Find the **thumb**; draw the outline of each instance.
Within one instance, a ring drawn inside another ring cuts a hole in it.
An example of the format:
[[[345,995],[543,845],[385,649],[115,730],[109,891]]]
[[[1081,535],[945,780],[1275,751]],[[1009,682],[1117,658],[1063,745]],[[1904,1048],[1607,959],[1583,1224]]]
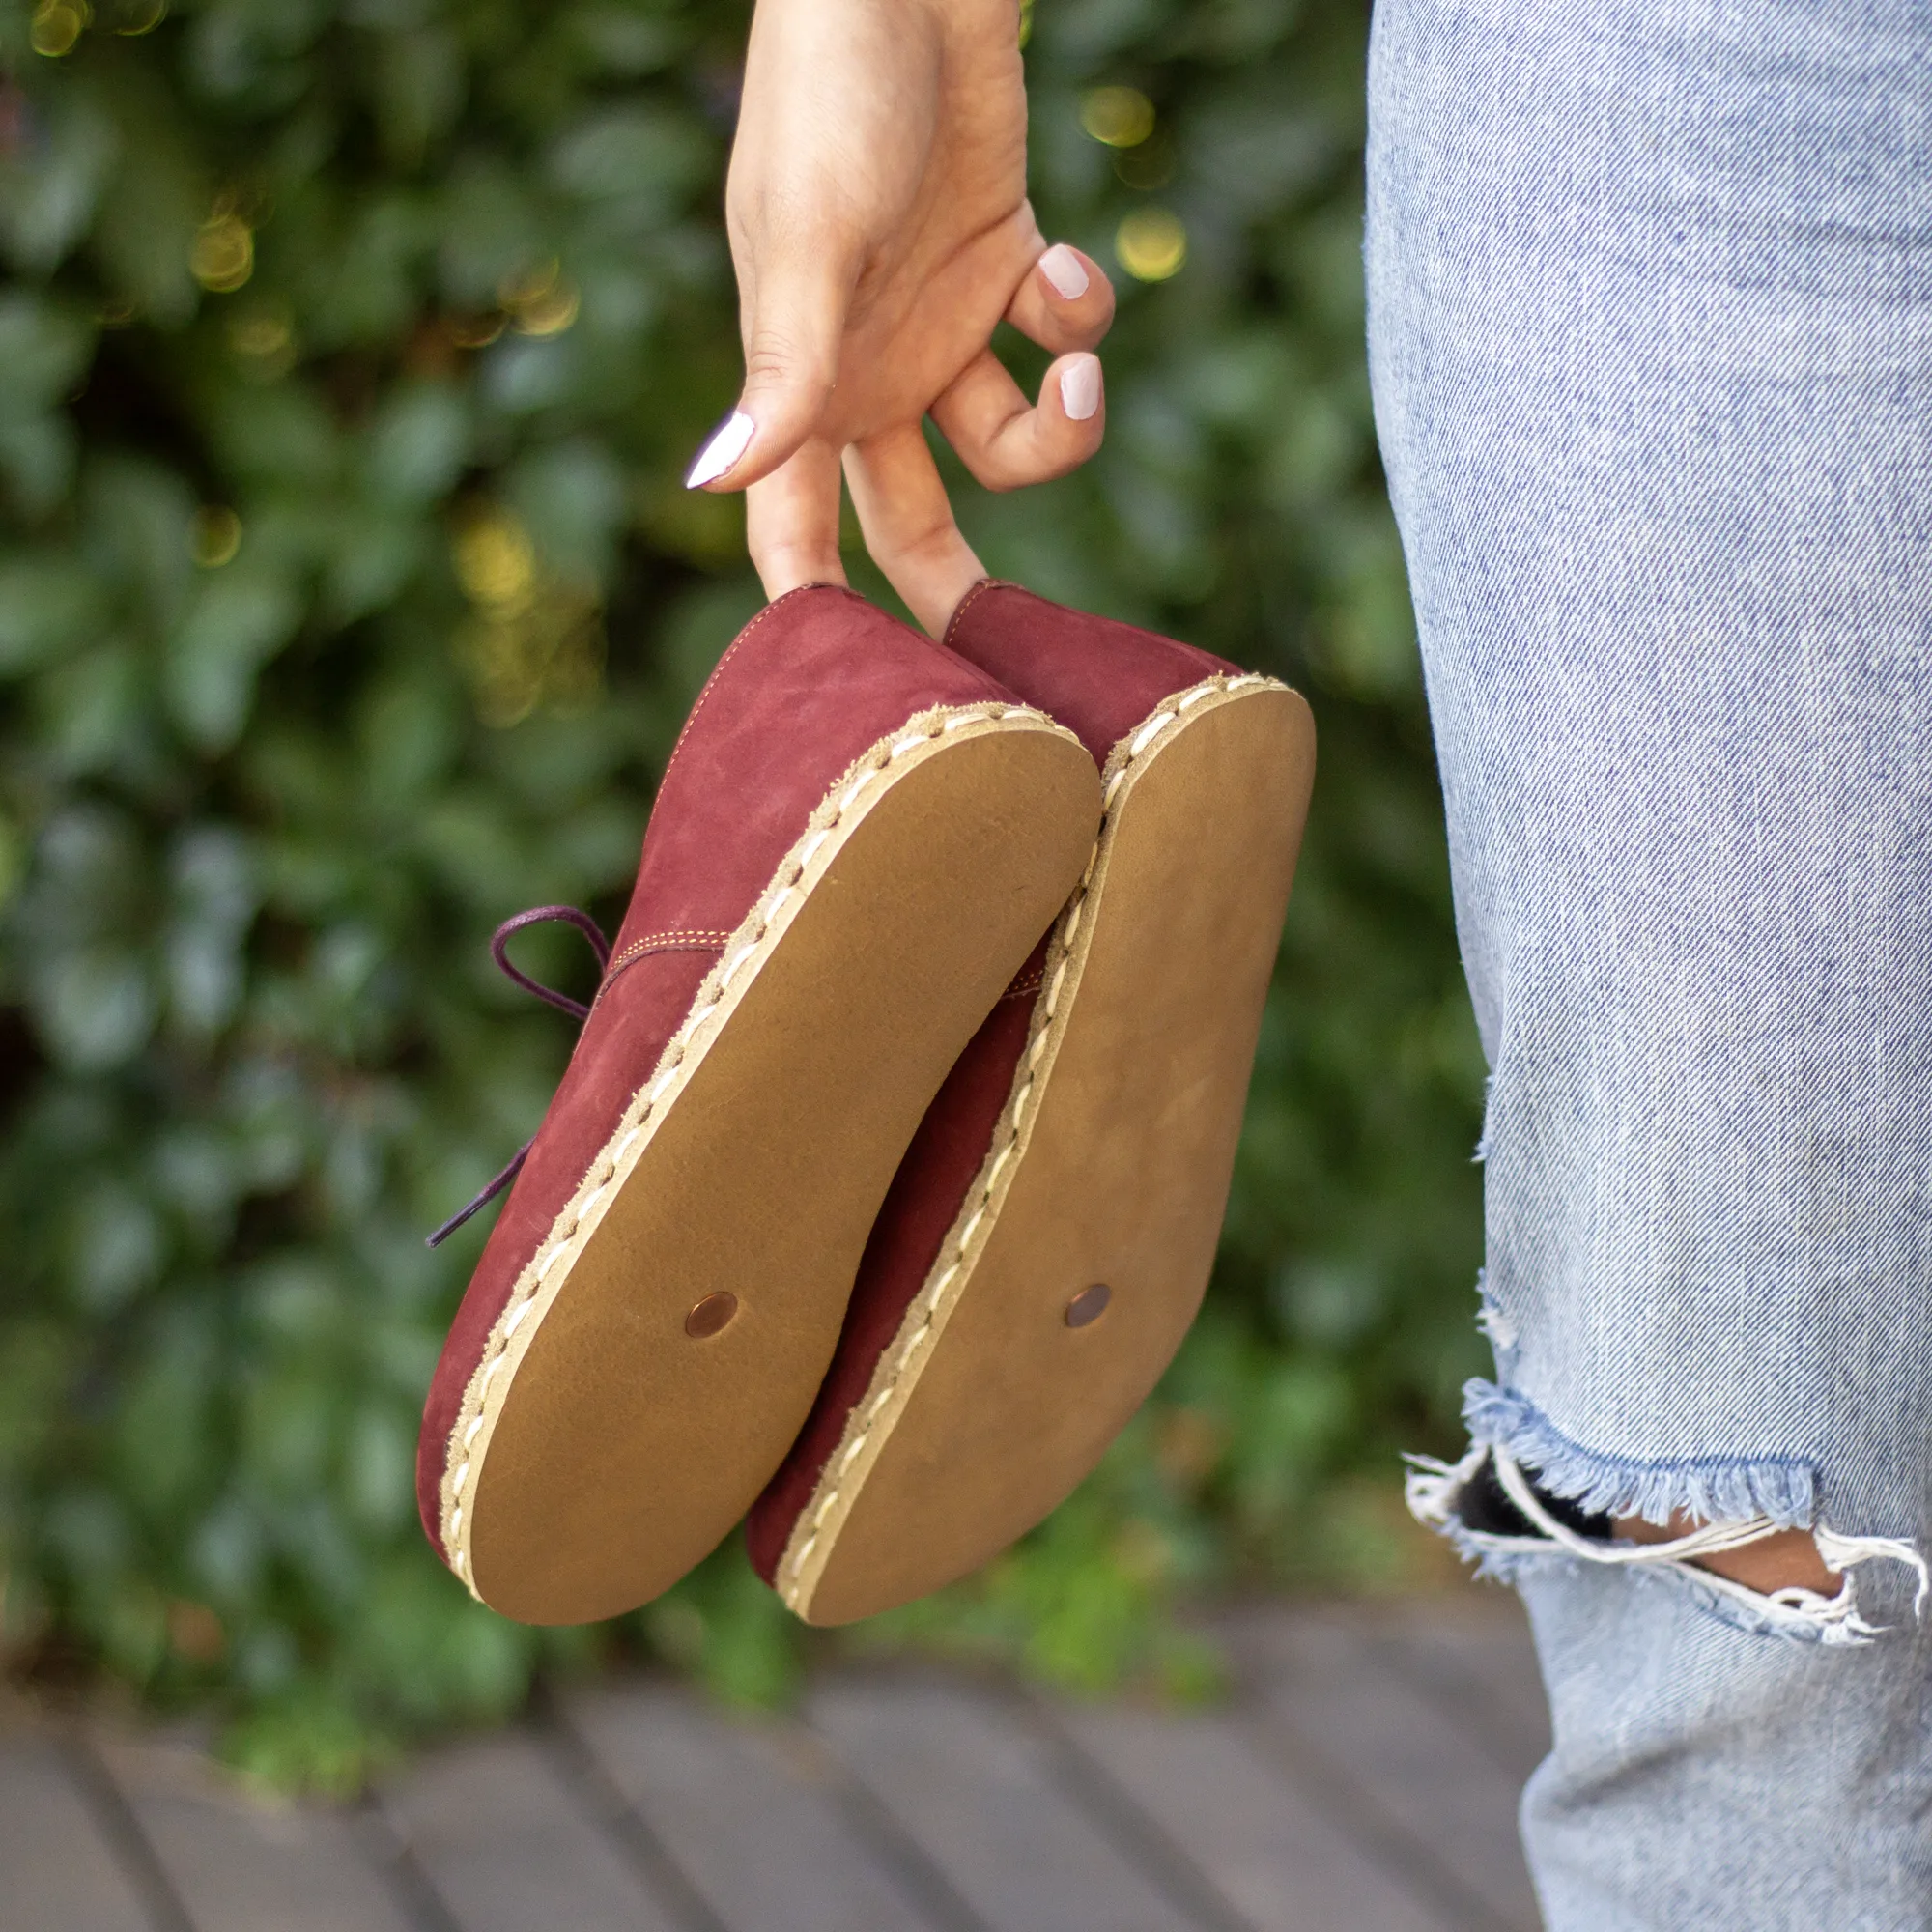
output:
[[[828,249],[814,263],[808,250],[786,262],[758,265],[751,275],[741,265],[743,330],[746,347],[746,381],[735,408],[702,446],[686,475],[686,487],[734,492],[763,478],[789,460],[818,428],[834,390],[851,283]]]

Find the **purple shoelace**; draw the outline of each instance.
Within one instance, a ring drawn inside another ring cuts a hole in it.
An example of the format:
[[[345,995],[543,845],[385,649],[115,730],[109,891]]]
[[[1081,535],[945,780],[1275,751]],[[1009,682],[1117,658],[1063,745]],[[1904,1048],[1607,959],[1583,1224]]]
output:
[[[597,954],[600,975],[609,967],[611,945],[593,920],[578,908],[558,904],[526,910],[500,924],[491,942],[491,954],[501,971],[522,989],[582,1021],[589,1015],[589,1007],[535,980],[517,968],[506,953],[507,941],[517,932],[537,923],[559,922],[569,923],[584,935]],[[534,1141],[526,1143],[513,1158],[470,1202],[425,1238],[429,1248],[437,1247],[512,1183],[529,1152]]]

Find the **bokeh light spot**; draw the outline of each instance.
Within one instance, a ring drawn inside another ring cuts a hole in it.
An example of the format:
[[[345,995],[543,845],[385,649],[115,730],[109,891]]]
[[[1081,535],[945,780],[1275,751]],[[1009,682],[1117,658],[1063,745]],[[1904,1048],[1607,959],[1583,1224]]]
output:
[[[502,281],[497,288],[498,299],[518,333],[538,337],[554,336],[569,328],[579,315],[581,299],[577,289],[563,277],[559,260],[552,258]]]
[[[231,209],[218,209],[200,227],[190,256],[190,270],[197,283],[213,293],[230,293],[242,287],[252,275],[254,263],[253,237],[248,225]]]
[[[286,304],[273,303],[247,310],[231,318],[227,329],[230,346],[254,375],[271,377],[284,373],[296,360],[297,347],[292,314]]]
[[[1128,214],[1121,224],[1116,237],[1116,254],[1122,268],[1139,280],[1153,282],[1170,278],[1181,269],[1187,254],[1187,233],[1179,217],[1164,208],[1145,208]]]
[[[196,564],[203,568],[218,568],[230,562],[239,552],[242,535],[242,521],[234,510],[225,506],[208,505],[196,510],[190,531],[190,551]]]
[[[569,328],[578,317],[581,305],[579,292],[568,283],[560,283],[541,297],[521,305],[513,311],[515,328],[522,334],[537,337],[554,336]]]
[[[71,51],[91,19],[91,10],[84,0],[41,0],[31,18],[28,40],[35,52],[50,58],[59,58]]]
[[[519,520],[503,510],[490,510],[474,518],[458,531],[452,547],[453,562],[460,584],[472,602],[498,615],[513,614],[528,606],[535,584],[535,554],[529,536]]]
[[[1081,125],[1090,137],[1113,148],[1131,148],[1147,140],[1155,128],[1155,109],[1149,98],[1136,89],[1123,86],[1103,86],[1089,91],[1082,99]]]
[[[493,311],[484,315],[452,317],[445,320],[444,330],[451,343],[459,349],[474,351],[489,346],[500,338],[506,326],[506,318],[501,312]]]

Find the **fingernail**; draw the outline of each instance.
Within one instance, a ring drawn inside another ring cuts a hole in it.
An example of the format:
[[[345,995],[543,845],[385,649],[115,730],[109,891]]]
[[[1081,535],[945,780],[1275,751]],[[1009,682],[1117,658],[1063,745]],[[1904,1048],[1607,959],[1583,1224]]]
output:
[[[1099,405],[1101,390],[1101,368],[1098,358],[1092,355],[1082,355],[1070,363],[1061,374],[1060,385],[1064,408],[1068,419],[1085,422],[1094,414]]]
[[[1058,296],[1066,300],[1076,299],[1088,291],[1091,277],[1076,252],[1064,242],[1048,248],[1038,260],[1038,269]]]
[[[755,431],[753,419],[740,411],[734,411],[710,437],[693,463],[685,479],[686,489],[701,488],[726,474],[743,456]]]

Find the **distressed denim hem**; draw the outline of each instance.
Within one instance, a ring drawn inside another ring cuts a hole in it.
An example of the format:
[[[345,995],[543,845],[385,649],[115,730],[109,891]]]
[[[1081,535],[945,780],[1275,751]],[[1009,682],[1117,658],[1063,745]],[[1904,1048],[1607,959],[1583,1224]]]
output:
[[[1800,1458],[1705,1458],[1654,1462],[1618,1458],[1580,1445],[1562,1434],[1522,1394],[1477,1378],[1464,1384],[1463,1413],[1474,1443],[1501,1448],[1515,1463],[1535,1471],[1539,1489],[1594,1514],[1634,1516],[1662,1526],[1680,1510],[1712,1522],[1763,1517],[1777,1528],[1809,1528],[1817,1514],[1816,1472],[1809,1463]]]
[[[1710,1570],[1696,1560],[1700,1555],[1759,1541],[1783,1527],[1759,1511],[1734,1520],[1709,1520],[1666,1543],[1647,1544],[1582,1531],[1551,1515],[1539,1489],[1506,1450],[1478,1441],[1456,1465],[1411,1455],[1406,1486],[1408,1508],[1419,1522],[1439,1533],[1483,1576],[1515,1586],[1531,1569],[1614,1567],[1647,1582],[1669,1582],[1690,1590],[1699,1606],[1731,1625],[1757,1634],[1834,1646],[1861,1645],[1885,1634],[1889,1627],[1870,1623],[1859,1606],[1856,1571],[1876,1560],[1904,1564],[1915,1576],[1913,1619],[1921,1620],[1932,1580],[1925,1560],[1911,1544],[1900,1539],[1845,1536],[1819,1525],[1812,1528],[1814,1542],[1829,1570],[1843,1579],[1833,1597],[1797,1584],[1764,1593]],[[1462,1507],[1472,1485],[1493,1475],[1522,1525],[1521,1532],[1472,1527]]]

